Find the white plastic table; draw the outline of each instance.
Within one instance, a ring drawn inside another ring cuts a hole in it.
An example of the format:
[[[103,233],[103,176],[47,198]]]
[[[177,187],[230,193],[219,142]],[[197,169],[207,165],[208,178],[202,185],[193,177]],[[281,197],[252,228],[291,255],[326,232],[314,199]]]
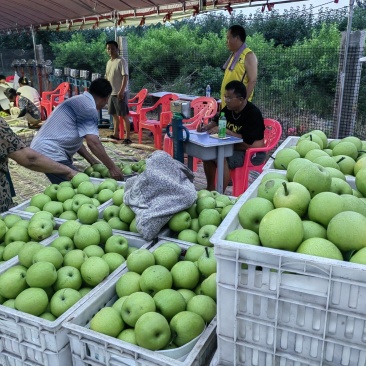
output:
[[[197,98],[198,98],[198,96],[192,95],[183,94],[171,92],[163,91],[161,92],[159,92],[149,93],[149,95],[157,99],[158,99],[168,94],[172,94],[171,93],[175,94],[182,100],[186,100],[191,101]]]
[[[172,94],[170,93],[176,94],[179,98],[181,100],[192,101],[200,96],[190,95],[178,93],[171,92],[165,91],[161,91],[163,92],[159,92],[149,93],[149,96],[151,96],[155,99],[153,100],[157,100],[162,97],[168,94]],[[217,100],[217,102],[220,106],[221,100],[221,99]]]
[[[204,161],[211,160],[217,160],[217,180],[216,189],[218,193],[223,193],[224,163],[224,159],[233,155],[234,148],[234,144],[243,142],[243,140],[239,138],[231,136],[225,139],[212,138],[208,133],[197,133],[194,131],[190,131],[189,141],[184,143],[184,150],[188,157],[188,166],[192,171],[193,165],[193,156]]]

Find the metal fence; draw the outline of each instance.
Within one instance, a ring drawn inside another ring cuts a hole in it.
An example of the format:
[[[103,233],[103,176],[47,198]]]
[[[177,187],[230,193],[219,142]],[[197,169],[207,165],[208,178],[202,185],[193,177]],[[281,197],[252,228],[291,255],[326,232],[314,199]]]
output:
[[[35,60],[35,55],[33,50],[15,49],[0,49],[0,73],[6,76],[10,76],[15,74],[16,71],[19,76],[26,76],[30,81],[32,85],[38,90],[50,90],[53,88],[52,83],[49,82],[49,78],[46,73],[44,68],[39,68],[35,66],[28,66],[28,61]],[[53,55],[49,53],[43,53],[44,60],[53,60]],[[18,60],[22,66],[13,67],[12,65],[14,60]],[[42,83],[42,87],[40,89],[40,83]]]
[[[286,51],[274,50],[273,54],[258,50],[256,54],[259,61],[258,72],[258,78],[253,101],[262,111],[265,118],[274,118],[282,123],[284,136],[300,134],[313,129],[321,129],[330,137],[335,137],[337,121],[337,105],[339,97],[339,77],[342,66],[342,55],[341,46],[338,50],[323,48],[315,49],[301,48],[301,52],[291,52],[290,56]],[[207,84],[211,84],[211,92],[213,96],[219,98],[220,88],[223,72],[217,67],[213,67],[208,64],[202,67],[202,59],[206,59],[205,55],[195,54],[187,71],[177,70],[167,57],[157,54],[154,67],[160,69],[159,74],[144,67],[144,55],[139,55],[138,61],[129,56],[130,78],[130,90],[131,94],[137,93],[142,87],[146,87],[151,92],[164,90],[173,92],[197,95],[204,95],[204,91]],[[352,82],[345,83],[344,88],[341,121],[342,126],[353,123],[352,134],[366,140],[366,62],[358,63],[359,49],[354,51],[351,47],[348,52],[348,59],[357,59],[355,64],[358,70],[347,70],[346,79],[351,76]],[[14,59],[25,59],[34,58],[33,51],[2,50],[0,54],[1,73],[8,75],[14,73],[14,69],[10,65]],[[35,87],[39,87],[36,67],[32,68],[25,67],[22,69],[18,68],[18,75],[22,72],[32,80]],[[42,89],[47,90],[55,88],[55,82],[49,82],[49,78],[43,71],[42,78]],[[197,85],[197,77],[199,73],[202,81]],[[52,54],[44,57],[52,60]],[[223,64],[226,56],[217,64]],[[272,65],[284,65],[285,61],[285,67],[276,67]],[[192,60],[192,55],[188,58]]]

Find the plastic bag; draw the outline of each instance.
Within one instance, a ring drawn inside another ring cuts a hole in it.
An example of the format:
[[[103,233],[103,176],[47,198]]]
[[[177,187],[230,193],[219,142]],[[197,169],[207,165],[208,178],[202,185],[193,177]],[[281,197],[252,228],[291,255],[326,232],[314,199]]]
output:
[[[16,117],[18,117],[20,113],[20,109],[17,107],[12,107],[11,106],[10,111],[11,116]]]
[[[150,240],[156,237],[161,229],[175,213],[187,209],[195,202],[197,195],[193,181],[194,176],[191,170],[187,168],[184,164],[174,159],[164,151],[155,151],[146,161],[146,167],[144,172],[137,176],[127,179],[125,187],[124,202],[133,210],[136,216],[136,225],[139,232],[145,240]]]
[[[13,82],[13,87],[16,91],[18,89],[19,85],[19,79],[20,77],[18,75],[16,71],[15,72]]]

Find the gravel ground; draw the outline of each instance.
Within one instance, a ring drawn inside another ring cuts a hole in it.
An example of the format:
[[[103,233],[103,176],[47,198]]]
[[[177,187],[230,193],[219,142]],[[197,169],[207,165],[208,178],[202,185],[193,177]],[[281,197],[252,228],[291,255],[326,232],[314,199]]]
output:
[[[144,135],[143,144],[138,144],[138,135],[132,132],[131,136],[132,144],[127,146],[117,142],[112,142],[105,137],[112,132],[109,128],[104,128],[99,130],[101,139],[106,150],[113,161],[122,161],[126,162],[135,161],[148,157],[155,149],[153,146],[153,138],[147,131]],[[35,172],[27,169],[17,164],[16,162],[9,160],[10,173],[15,187],[16,195],[13,199],[15,204],[19,204],[30,198],[34,195],[44,190],[50,183],[46,176],[42,173]],[[199,163],[197,172],[195,172],[195,178],[194,183],[197,190],[202,189],[206,187],[206,181],[203,169],[202,163]],[[89,164],[77,154],[75,156],[75,165],[83,171]],[[231,195],[231,187],[227,187],[226,194]]]

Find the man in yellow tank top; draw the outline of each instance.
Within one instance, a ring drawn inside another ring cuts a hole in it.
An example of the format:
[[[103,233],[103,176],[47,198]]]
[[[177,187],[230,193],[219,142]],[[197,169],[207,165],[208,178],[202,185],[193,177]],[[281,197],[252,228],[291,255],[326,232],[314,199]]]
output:
[[[248,101],[252,101],[254,88],[257,80],[257,59],[254,53],[246,45],[246,33],[244,28],[239,25],[233,25],[228,29],[227,36],[227,47],[232,53],[226,62],[223,66],[224,72],[224,76],[221,87],[221,108],[224,108],[226,104],[224,99],[225,87],[230,81],[237,80],[243,82],[247,89]]]

